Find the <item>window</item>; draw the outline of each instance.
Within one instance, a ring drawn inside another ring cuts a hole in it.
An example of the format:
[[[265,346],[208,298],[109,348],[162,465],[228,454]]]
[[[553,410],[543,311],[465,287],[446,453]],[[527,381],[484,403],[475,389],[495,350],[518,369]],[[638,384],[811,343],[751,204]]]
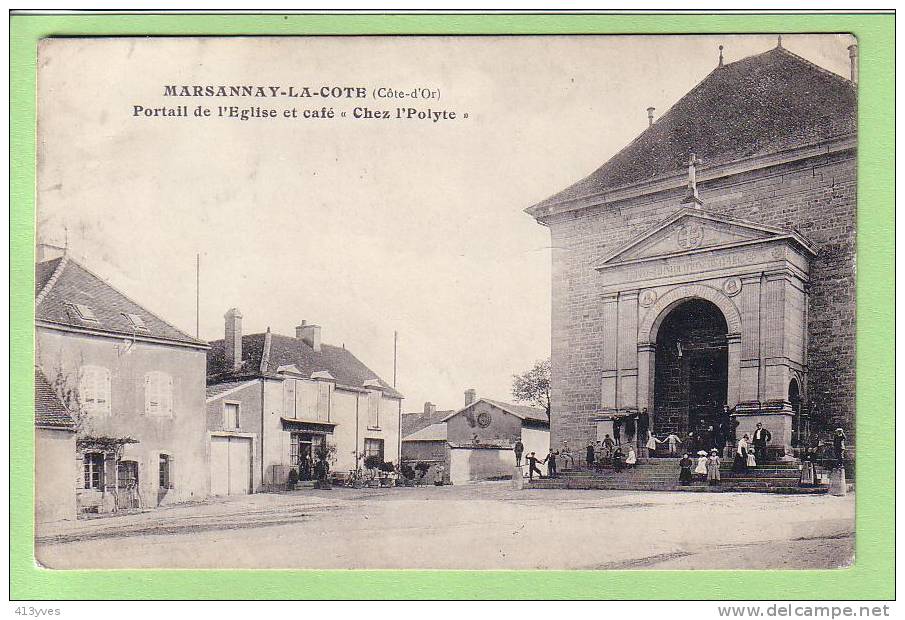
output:
[[[98,320],[93,310],[89,306],[82,304],[70,304],[75,310],[78,318],[84,321],[93,322],[97,324]]]
[[[81,404],[86,412],[93,412],[110,413],[110,373],[108,369],[97,366],[84,366],[81,370],[81,374],[79,386],[79,392]]]
[[[138,463],[135,461],[120,461],[117,465],[117,471],[118,485],[119,489],[125,489],[136,488],[138,485]]]
[[[240,426],[240,419],[239,415],[240,411],[240,403],[228,403],[230,402],[224,404],[224,415],[223,426],[227,429],[238,429]]]
[[[84,482],[84,489],[90,489],[103,490],[104,480],[104,468],[105,460],[104,453],[100,452],[86,452],[83,456]]]
[[[162,489],[167,489],[171,488],[171,468],[170,457],[165,454],[160,454],[159,461],[159,487]]]
[[[381,393],[377,391],[370,391],[368,395],[368,420],[367,424],[368,428],[379,428],[379,406],[381,398]]]
[[[366,439],[364,441],[364,456],[366,460],[370,456],[375,455],[379,458],[380,462],[384,462],[384,440],[380,439]]]
[[[159,415],[168,416],[172,415],[172,379],[168,374],[156,371],[145,374],[145,413],[151,415]]]
[[[324,381],[318,381],[317,386],[317,407],[316,411],[318,420],[329,421],[330,417],[330,401],[331,383]]]
[[[135,329],[142,330],[147,330],[147,327],[140,315],[129,313],[122,313],[132,324]]]

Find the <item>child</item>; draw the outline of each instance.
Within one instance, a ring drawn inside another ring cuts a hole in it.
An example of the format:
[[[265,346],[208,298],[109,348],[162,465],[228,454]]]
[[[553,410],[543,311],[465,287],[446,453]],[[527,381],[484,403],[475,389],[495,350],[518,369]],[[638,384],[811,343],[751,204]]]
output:
[[[747,452],[747,466],[750,467],[754,467],[757,465],[756,460],[756,458],[753,450],[751,450]]]
[[[694,473],[706,477],[707,475],[707,453],[702,450],[697,453],[699,456],[696,468],[695,467]]]

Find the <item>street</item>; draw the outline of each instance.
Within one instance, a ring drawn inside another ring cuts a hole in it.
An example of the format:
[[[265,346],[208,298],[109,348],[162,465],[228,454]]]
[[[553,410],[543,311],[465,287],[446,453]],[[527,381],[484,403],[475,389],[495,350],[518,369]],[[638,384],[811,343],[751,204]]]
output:
[[[853,562],[855,496],[804,496],[749,493],[693,493],[553,490],[511,490],[508,481],[461,486],[377,489],[304,490],[283,494],[262,494],[213,499],[204,503],[167,507],[151,511],[38,526],[35,557],[48,568],[186,568],[535,569],[791,569],[843,567]]]

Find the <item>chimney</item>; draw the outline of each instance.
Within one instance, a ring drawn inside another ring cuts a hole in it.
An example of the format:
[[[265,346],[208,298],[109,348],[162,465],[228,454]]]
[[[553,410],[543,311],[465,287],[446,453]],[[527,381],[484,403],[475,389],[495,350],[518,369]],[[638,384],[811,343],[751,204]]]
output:
[[[466,407],[472,404],[476,401],[476,390],[472,388],[465,390],[465,405]]]
[[[647,109],[647,113],[649,122],[649,126],[652,126],[654,122],[654,115],[655,107],[648,107]]]
[[[321,352],[321,330],[320,326],[313,324],[309,324],[303,320],[300,325],[296,327],[296,338],[302,340],[312,348],[316,352]]]
[[[232,308],[224,314],[225,324],[225,343],[224,348],[227,360],[234,370],[242,367],[242,313],[236,308]]]
[[[40,263],[63,256],[66,252],[65,248],[49,244],[42,244],[37,244],[36,251],[36,263]]]
[[[436,414],[437,409],[436,405],[428,401],[424,403],[424,410],[423,412],[425,416],[432,416]]]
[[[848,46],[850,62],[850,78],[853,84],[857,84],[858,80],[858,46],[855,44]]]

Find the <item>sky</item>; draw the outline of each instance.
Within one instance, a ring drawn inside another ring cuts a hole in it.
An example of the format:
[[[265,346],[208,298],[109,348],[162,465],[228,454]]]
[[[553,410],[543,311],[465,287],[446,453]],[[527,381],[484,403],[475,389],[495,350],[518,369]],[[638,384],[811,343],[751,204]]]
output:
[[[68,246],[72,257],[186,333],[195,334],[195,256],[200,254],[200,338],[223,338],[224,314],[231,306],[241,309],[245,334],[267,329],[290,336],[302,320],[321,325],[323,342],[345,346],[385,380],[394,381],[394,332],[398,332],[397,387],[406,397],[404,411],[417,411],[429,400],[443,410],[462,407],[464,389],[475,388],[479,396],[511,400],[511,377],[550,355],[550,234],[523,210],[589,174],[646,128],[649,105],[658,117],[717,66],[719,44],[728,63],[775,47],[775,35],[670,36],[143,39],[64,39],[44,44],[39,56],[37,241]],[[439,101],[164,98],[165,84],[335,85],[439,90]],[[134,116],[134,107],[254,105],[272,109],[323,107],[351,112],[355,106],[392,111],[398,106],[456,111],[458,119],[433,123],[427,120],[166,118]],[[784,35],[783,47],[848,78],[850,37],[843,35]]]

